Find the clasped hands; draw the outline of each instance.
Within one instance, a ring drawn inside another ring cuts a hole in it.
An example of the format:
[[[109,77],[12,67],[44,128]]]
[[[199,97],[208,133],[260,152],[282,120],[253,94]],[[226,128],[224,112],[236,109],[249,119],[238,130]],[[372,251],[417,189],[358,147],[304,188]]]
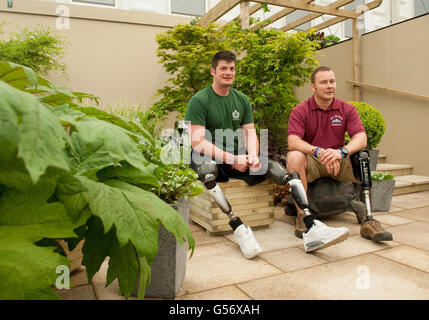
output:
[[[339,160],[343,159],[342,158],[342,155],[340,150],[336,149],[332,149],[328,148],[329,149],[325,149],[320,153],[319,154],[318,159],[320,160],[321,164],[325,166],[326,167],[329,174],[333,174],[335,176],[339,173],[340,169],[340,165]]]
[[[238,155],[233,158],[235,159],[234,164],[232,167],[234,169],[241,172],[245,172],[248,168],[253,171],[257,171],[261,168],[261,164],[259,160],[259,157],[255,155]]]

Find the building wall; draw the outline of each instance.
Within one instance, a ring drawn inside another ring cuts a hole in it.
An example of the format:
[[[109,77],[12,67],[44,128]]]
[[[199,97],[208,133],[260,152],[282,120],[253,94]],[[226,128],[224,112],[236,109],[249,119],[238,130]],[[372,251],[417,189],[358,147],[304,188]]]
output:
[[[161,65],[157,62],[156,51],[157,47],[156,34],[171,29],[177,24],[190,22],[190,18],[150,13],[141,11],[127,11],[116,8],[88,6],[31,0],[14,1],[13,9],[7,9],[7,1],[0,2],[0,21],[6,20],[7,24],[3,28],[4,33],[1,37],[6,38],[10,32],[16,31],[17,26],[32,28],[39,24],[47,26],[65,36],[70,45],[64,59],[67,65],[69,80],[58,74],[52,74],[47,77],[59,86],[67,86],[70,90],[88,92],[100,97],[102,106],[106,106],[126,103],[148,107],[155,101],[153,97],[157,90],[163,87],[168,76]],[[63,19],[57,16],[66,14],[67,9],[70,15],[69,28],[59,29],[66,26]]]
[[[409,92],[429,97],[429,63],[427,57],[429,46],[427,35],[423,30],[429,30],[429,14],[367,34],[362,37],[362,81],[367,84]],[[429,146],[427,141],[429,137],[429,102],[389,93],[382,93],[369,89],[362,89],[362,100],[377,108],[383,115],[386,122],[386,131],[379,146],[382,153],[388,155],[388,163],[410,164],[414,166],[414,174],[429,175]],[[337,81],[337,97],[348,101],[353,100],[353,91],[352,86],[344,81],[353,79],[353,54],[352,41],[346,41],[319,51],[320,64],[329,66],[335,70]],[[297,97],[301,101],[308,98],[312,93],[309,85],[296,90]]]

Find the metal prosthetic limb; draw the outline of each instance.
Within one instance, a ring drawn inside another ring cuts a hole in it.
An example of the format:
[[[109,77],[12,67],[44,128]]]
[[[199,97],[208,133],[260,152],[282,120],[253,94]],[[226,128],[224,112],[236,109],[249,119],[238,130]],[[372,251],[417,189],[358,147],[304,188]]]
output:
[[[355,154],[351,156],[351,161],[355,177],[361,181],[363,191],[365,200],[366,212],[366,220],[372,219],[372,213],[370,199],[370,192],[372,185],[370,166],[369,159],[370,161],[368,150],[362,150]]]
[[[298,174],[299,173],[294,173],[288,174],[285,168],[279,163],[271,159],[268,159],[268,174],[269,178],[273,180],[275,184],[280,185],[284,185],[288,184],[291,188],[292,196],[299,208],[303,211],[306,216],[310,216],[309,204],[306,192]]]
[[[217,174],[218,172],[216,162],[212,161],[203,162],[203,163],[197,167],[197,172],[200,181],[202,181],[216,203],[222,211],[224,213],[229,217],[229,223],[233,230],[234,230],[243,223],[240,218],[235,216],[228,201],[225,196],[223,192],[219,186],[216,181]]]

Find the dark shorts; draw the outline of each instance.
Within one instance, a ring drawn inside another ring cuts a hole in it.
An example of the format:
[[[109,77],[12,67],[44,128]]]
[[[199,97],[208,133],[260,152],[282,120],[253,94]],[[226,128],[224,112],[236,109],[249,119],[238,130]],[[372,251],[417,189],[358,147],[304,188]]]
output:
[[[217,163],[218,173],[216,180],[218,182],[228,182],[230,178],[244,180],[247,184],[251,185],[255,185],[262,182],[266,180],[265,175],[250,174],[249,168],[245,172],[241,172],[237,170],[233,169],[231,165],[222,163]],[[207,156],[198,155],[196,158],[192,153],[191,158],[191,163],[190,167],[197,172],[197,168],[202,162],[213,160]],[[197,158],[197,163],[193,161]]]

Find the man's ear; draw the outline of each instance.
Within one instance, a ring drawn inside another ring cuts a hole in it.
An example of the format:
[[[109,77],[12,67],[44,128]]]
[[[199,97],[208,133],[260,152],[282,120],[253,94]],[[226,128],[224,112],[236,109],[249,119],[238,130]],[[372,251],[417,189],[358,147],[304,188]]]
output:
[[[213,76],[216,72],[214,68],[211,68],[210,71],[211,75]]]
[[[311,88],[313,92],[316,90],[315,83],[311,83]]]

